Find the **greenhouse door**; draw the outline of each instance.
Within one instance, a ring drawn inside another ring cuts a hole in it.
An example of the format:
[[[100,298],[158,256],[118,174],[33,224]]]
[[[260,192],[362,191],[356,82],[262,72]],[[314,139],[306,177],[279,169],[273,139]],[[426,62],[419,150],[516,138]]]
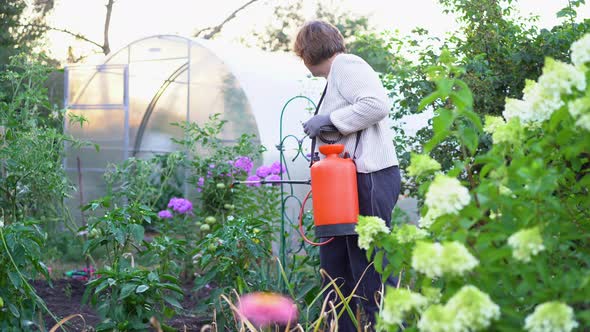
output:
[[[79,140],[83,144],[66,143],[63,163],[71,182],[81,186],[83,197],[86,202],[99,197],[105,193],[103,175],[109,163],[118,163],[127,159],[130,155],[129,94],[129,70],[128,65],[102,65],[98,66],[74,66],[65,68],[64,77],[64,107],[66,111],[64,122],[64,132],[71,135],[75,140]],[[75,202],[78,207],[80,202]],[[82,182],[78,183],[81,177]]]

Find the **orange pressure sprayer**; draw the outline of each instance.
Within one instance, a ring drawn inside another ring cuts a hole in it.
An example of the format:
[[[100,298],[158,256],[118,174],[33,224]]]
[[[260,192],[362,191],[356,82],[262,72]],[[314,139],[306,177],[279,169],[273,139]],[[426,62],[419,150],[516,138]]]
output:
[[[348,157],[343,158],[339,156],[344,150],[344,144],[330,144],[321,146],[318,150],[327,157],[311,165],[311,187],[315,230],[316,237],[324,238],[331,237],[328,241],[317,243],[308,240],[303,233],[302,224],[300,228],[301,234],[308,243],[318,245],[328,243],[335,236],[354,235],[359,213],[356,168],[354,162]]]

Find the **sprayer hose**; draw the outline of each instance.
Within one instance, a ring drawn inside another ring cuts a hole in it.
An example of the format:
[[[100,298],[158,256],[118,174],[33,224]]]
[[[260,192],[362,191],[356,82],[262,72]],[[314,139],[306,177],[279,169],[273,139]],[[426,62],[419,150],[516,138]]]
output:
[[[301,205],[299,217],[299,231],[301,235],[305,242],[311,245],[318,246],[326,245],[334,240],[334,236],[325,241],[321,242],[314,242],[308,239],[305,235],[303,228],[303,220],[304,210],[305,204],[312,192],[311,190],[310,190],[305,197]]]

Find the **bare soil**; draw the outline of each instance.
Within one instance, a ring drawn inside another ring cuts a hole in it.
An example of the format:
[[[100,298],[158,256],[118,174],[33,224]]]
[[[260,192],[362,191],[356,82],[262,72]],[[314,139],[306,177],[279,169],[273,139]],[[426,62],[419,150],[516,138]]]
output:
[[[73,318],[66,323],[66,330],[70,332],[76,331],[83,332],[89,332],[94,331],[94,326],[101,322],[100,318],[92,308],[86,305],[82,305],[82,299],[85,289],[85,282],[72,279],[61,279],[57,280],[53,280],[53,288],[44,280],[36,281],[32,283],[36,290],[38,295],[45,301],[48,307],[59,320],[74,314],[82,315],[83,319],[79,317]],[[166,322],[166,325],[173,327],[178,331],[200,331],[203,326],[208,323],[203,317],[199,318],[187,311],[184,315],[179,315]],[[185,297],[182,302],[183,307],[188,309],[193,308],[198,304],[199,298],[191,289],[190,285],[185,285]],[[45,324],[48,330],[57,323],[49,314],[44,317]],[[146,331],[156,331],[156,329],[146,329]],[[64,331],[59,328],[58,331]]]

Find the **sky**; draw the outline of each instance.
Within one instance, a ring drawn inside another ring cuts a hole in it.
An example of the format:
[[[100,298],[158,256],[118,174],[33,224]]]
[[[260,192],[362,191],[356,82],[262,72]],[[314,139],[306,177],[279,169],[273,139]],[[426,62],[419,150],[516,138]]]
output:
[[[200,28],[217,25],[236,9],[245,4],[246,0],[115,0],[110,29],[110,47],[114,51],[137,39],[147,36],[159,34],[177,34],[190,37]],[[436,36],[442,36],[456,27],[455,16],[444,14],[438,0],[321,0],[326,3],[356,15],[369,16],[371,24],[378,30],[398,31],[403,34],[410,32],[416,26],[424,27]],[[82,34],[102,44],[102,38],[106,0],[55,0],[55,8],[47,19],[50,26]],[[236,42],[240,37],[247,38],[255,30],[260,31],[273,20],[272,5],[279,3],[289,2],[293,0],[259,0],[239,13],[236,18],[225,26],[219,38]],[[519,0],[516,5],[522,16],[539,15],[538,26],[549,28],[559,22],[555,14],[558,10],[566,6],[568,0]],[[61,61],[66,58],[68,46],[72,46],[76,55],[90,53],[95,48],[63,33],[54,31],[48,34],[46,46],[54,57]],[[312,18],[314,8],[318,0],[302,0],[307,17]],[[578,9],[578,17],[590,17],[590,3]]]

